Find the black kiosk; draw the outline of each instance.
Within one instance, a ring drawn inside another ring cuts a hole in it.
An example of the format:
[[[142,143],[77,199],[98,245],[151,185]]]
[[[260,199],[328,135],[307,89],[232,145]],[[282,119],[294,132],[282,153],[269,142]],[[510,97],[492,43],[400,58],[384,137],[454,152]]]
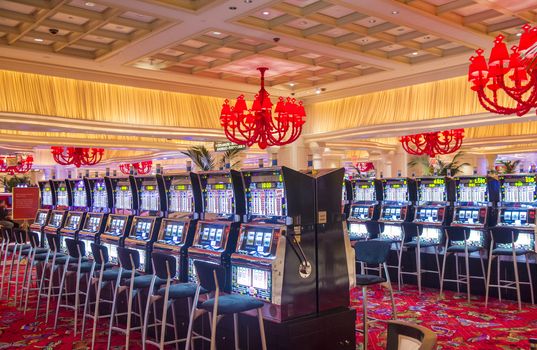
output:
[[[187,250],[192,244],[198,220],[202,211],[202,198],[199,179],[197,174],[190,172],[185,174],[167,175],[163,177],[166,190],[166,196],[168,203],[168,209],[166,217],[162,221],[157,241],[153,244],[153,251],[158,251],[162,253],[170,253],[175,256],[178,262],[177,277],[180,281],[187,281],[188,277],[188,269]]]

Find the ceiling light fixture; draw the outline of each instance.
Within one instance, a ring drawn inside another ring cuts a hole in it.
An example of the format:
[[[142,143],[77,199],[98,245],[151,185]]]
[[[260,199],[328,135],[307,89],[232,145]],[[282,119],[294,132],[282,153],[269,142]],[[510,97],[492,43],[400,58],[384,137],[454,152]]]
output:
[[[522,32],[519,32],[515,35],[518,37],[520,37],[522,34]]]
[[[244,3],[249,4],[253,2],[253,0],[244,0]]]
[[[237,8],[236,6],[235,6],[229,6],[228,9],[233,11],[238,9]]]
[[[412,55],[416,56],[420,53],[416,51],[417,52],[413,52]]]
[[[270,12],[268,11],[264,11],[263,10],[262,15],[266,16],[270,15]]]
[[[292,82],[288,84],[292,87],[296,86],[295,85],[295,84],[296,83]]]
[[[367,22],[371,23],[376,23],[376,20],[374,19],[372,19]]]
[[[34,38],[34,41],[38,42],[42,42],[45,40],[41,38]]]
[[[213,31],[212,34],[215,35],[221,35],[222,33],[217,31]]]
[[[95,3],[91,2],[85,2],[85,6],[92,7],[96,6],[95,5]]]
[[[315,92],[317,93],[315,94],[320,94],[321,93],[321,89],[319,88],[317,88]]]
[[[395,15],[399,14],[399,11],[394,10],[390,12],[392,13],[391,14]]]

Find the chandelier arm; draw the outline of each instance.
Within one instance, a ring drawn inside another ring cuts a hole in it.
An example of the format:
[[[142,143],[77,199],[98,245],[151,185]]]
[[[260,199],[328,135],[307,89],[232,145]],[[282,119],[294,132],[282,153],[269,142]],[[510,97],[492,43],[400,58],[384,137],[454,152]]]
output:
[[[524,102],[519,98],[530,90],[530,89],[535,88],[537,70],[533,70],[530,75],[530,79],[526,85],[520,85],[519,81],[517,78],[514,83],[520,86],[510,87],[506,86],[505,81],[504,75],[500,76],[499,85],[505,92],[508,96],[520,102]]]
[[[501,106],[501,110],[500,110],[498,105],[493,102],[486,94],[483,89],[481,89],[477,91],[479,100],[481,104],[484,108],[490,112],[498,114],[502,114],[507,115],[512,114],[517,112],[518,111],[514,108],[506,107]]]

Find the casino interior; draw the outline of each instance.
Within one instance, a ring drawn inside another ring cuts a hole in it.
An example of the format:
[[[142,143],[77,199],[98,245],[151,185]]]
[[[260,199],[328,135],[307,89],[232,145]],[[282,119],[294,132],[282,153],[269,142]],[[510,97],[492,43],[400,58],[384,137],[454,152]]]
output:
[[[537,349],[536,265],[537,157],[537,0],[0,0],[0,349],[199,349],[288,350]]]

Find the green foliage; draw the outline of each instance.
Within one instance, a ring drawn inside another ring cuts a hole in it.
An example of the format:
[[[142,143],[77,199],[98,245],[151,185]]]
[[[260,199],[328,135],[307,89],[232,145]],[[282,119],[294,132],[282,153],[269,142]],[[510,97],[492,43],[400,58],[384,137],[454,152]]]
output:
[[[498,162],[503,165],[505,167],[505,171],[504,169],[503,173],[508,174],[512,174],[517,172],[517,169],[519,165],[521,162],[521,160],[517,160],[513,161],[509,160],[505,161],[506,160],[502,160]]]
[[[194,146],[190,148],[186,151],[182,151],[181,153],[189,157],[196,166],[201,170],[206,171],[213,170],[215,166],[215,161],[214,157],[205,146],[201,145],[202,146]]]
[[[30,177],[26,175],[16,176],[18,175],[15,175],[11,176],[6,176],[1,179],[1,182],[4,187],[6,192],[12,192],[12,189],[20,184],[30,185]]]
[[[240,164],[240,160],[235,161],[236,158],[240,153],[243,149],[241,149],[237,147],[238,148],[232,148],[225,151],[220,160],[222,166],[225,166],[228,162],[233,169],[239,166]]]
[[[463,156],[463,152],[459,152],[448,162],[444,161],[436,156],[434,164],[431,164],[429,157],[425,156],[415,157],[407,163],[410,168],[422,168],[424,176],[429,176],[435,174],[435,173],[440,176],[447,176],[449,170],[451,176],[455,176],[460,173],[462,173],[462,167],[471,165],[467,162],[461,163],[459,159]]]

